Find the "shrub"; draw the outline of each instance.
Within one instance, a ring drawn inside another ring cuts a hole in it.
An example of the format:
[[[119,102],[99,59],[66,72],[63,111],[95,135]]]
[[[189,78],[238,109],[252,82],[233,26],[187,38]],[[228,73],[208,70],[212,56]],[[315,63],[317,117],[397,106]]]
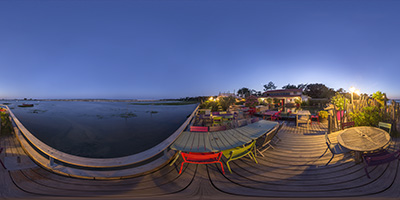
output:
[[[301,102],[301,106],[308,106],[309,105],[309,101],[307,100],[308,101],[303,101]]]
[[[349,105],[350,101],[350,100],[345,97],[341,94],[340,93],[336,93],[336,94],[333,98],[332,96],[331,102],[336,106],[338,110],[344,110],[344,103],[346,100],[346,105]]]
[[[361,112],[351,113],[350,112],[350,116],[355,123],[356,126],[374,126],[376,127],[380,121],[385,121],[383,114],[380,111],[379,107],[375,106],[371,106],[367,107],[364,107]]]
[[[258,100],[258,98],[254,96],[250,96],[246,98],[246,100],[245,104],[247,107],[254,108],[259,105]]]
[[[1,134],[8,134],[12,133],[12,128],[13,130],[11,122],[9,118],[9,114],[4,112],[0,112],[1,120]]]

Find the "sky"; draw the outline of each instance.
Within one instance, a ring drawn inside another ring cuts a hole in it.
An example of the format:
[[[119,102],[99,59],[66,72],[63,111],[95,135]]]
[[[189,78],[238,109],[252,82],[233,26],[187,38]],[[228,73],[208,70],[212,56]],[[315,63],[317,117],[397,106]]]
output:
[[[220,92],[233,92],[243,87],[263,91],[263,85],[271,81],[279,88],[287,84],[322,83],[331,88],[348,90],[352,85],[363,93],[371,94],[379,90],[386,93],[389,98],[400,98],[400,1],[393,0],[169,0],[0,0],[0,98],[98,98],[121,99],[158,99],[216,95]]]

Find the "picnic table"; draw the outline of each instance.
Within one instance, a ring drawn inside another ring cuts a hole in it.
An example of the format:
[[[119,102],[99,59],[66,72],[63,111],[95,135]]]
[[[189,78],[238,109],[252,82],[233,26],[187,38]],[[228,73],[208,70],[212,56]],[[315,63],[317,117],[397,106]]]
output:
[[[171,149],[179,151],[188,152],[218,152],[229,149],[244,145],[260,137],[271,130],[278,125],[278,122],[268,121],[264,120],[260,120],[260,121],[238,128],[221,131],[213,132],[193,132],[185,131],[181,133],[181,134],[171,146]]]
[[[375,151],[381,149],[389,143],[390,139],[390,135],[386,131],[379,128],[367,126],[362,126],[358,127],[354,127],[343,130],[339,133],[337,137],[339,143],[344,147],[351,150],[355,151],[355,161],[358,163],[362,161],[362,156],[361,158],[363,152],[370,152]]]
[[[298,127],[298,123],[301,122],[299,123],[306,122],[308,125],[309,121],[308,120],[300,119],[299,121],[299,115],[300,117],[301,118],[307,118],[308,115],[308,119],[310,115],[311,117],[311,112],[310,114],[309,110],[300,110],[302,111],[298,111],[296,114],[296,127]],[[301,117],[302,116],[307,116],[305,117]]]

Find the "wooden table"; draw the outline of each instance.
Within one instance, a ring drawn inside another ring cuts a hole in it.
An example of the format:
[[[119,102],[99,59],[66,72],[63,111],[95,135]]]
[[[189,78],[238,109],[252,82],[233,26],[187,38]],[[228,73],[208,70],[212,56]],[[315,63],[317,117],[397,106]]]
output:
[[[256,139],[268,132],[278,125],[278,122],[269,121],[263,120],[241,127],[222,131],[212,132],[192,132],[186,131],[181,133],[181,134],[171,146],[171,150],[172,149],[185,152],[218,152],[229,149],[237,147],[248,143],[255,139]]]
[[[339,133],[337,137],[338,141],[343,147],[347,148],[356,152],[355,158],[357,163],[361,162],[362,160],[361,156],[363,152],[370,152],[375,151],[381,149],[388,144],[390,140],[390,135],[386,131],[379,128],[366,126],[362,126],[358,127],[354,127],[343,130]]]
[[[296,127],[298,127],[299,116],[311,116],[311,113],[307,110],[301,110],[303,111],[298,111],[296,115]]]
[[[176,161],[179,158],[180,152],[218,152],[229,149],[244,145],[258,138],[272,130],[274,127],[280,124],[277,122],[262,120],[239,128],[238,128],[221,131],[213,132],[193,132],[185,131],[181,133],[181,134],[171,146],[170,148],[174,150],[178,151],[178,153],[174,160],[171,162],[170,166],[172,166]]]

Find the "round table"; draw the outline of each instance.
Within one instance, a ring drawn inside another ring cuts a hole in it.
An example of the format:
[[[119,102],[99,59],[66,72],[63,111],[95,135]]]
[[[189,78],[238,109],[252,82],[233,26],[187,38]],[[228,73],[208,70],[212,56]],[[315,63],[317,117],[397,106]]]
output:
[[[362,152],[369,152],[378,150],[382,148],[388,144],[390,140],[390,135],[386,131],[379,128],[366,126],[362,126],[358,127],[354,127],[346,129],[342,131],[338,135],[337,137],[339,144],[348,149],[352,150],[356,152],[356,162],[361,162],[361,156]]]

